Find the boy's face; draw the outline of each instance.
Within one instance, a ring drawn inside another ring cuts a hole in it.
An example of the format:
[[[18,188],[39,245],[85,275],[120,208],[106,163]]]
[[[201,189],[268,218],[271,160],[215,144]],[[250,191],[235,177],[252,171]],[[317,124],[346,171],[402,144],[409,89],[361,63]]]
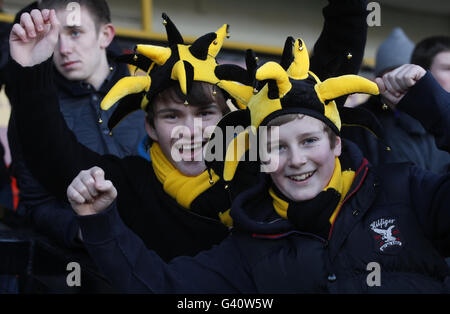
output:
[[[166,158],[183,174],[189,176],[196,176],[202,173],[206,168],[203,158],[203,148],[207,142],[215,126],[222,117],[222,111],[218,104],[213,102],[208,105],[198,106],[188,105],[157,99],[153,105],[154,115],[154,128],[146,122],[146,128],[149,135],[154,141],[158,142]]]
[[[278,158],[278,168],[273,172],[270,175],[274,183],[281,192],[287,197],[293,201],[303,201],[312,199],[320,193],[328,184],[332,176],[335,166],[335,158],[341,154],[341,139],[337,137],[335,146],[332,150],[328,135],[324,130],[324,123],[317,119],[305,115],[304,117],[279,126],[279,142],[270,142],[269,145],[271,158]]]
[[[69,80],[77,80],[89,82],[95,81],[95,76],[105,72],[100,67],[106,65],[102,64],[106,57],[106,48],[109,44],[108,40],[105,36],[104,29],[105,25],[99,27],[98,32],[95,24],[94,19],[89,11],[82,6],[80,14],[80,25],[76,26],[70,25],[75,20],[69,15],[74,13],[64,8],[56,10],[57,17],[61,25],[59,40],[54,52],[54,63],[57,69],[63,76]]]
[[[450,92],[450,51],[444,51],[437,54],[433,60],[430,70],[434,77],[447,92]]]

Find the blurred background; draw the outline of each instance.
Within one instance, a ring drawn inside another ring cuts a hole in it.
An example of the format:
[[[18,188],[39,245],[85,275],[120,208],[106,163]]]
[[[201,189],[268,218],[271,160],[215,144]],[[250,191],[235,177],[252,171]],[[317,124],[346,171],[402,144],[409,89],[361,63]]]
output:
[[[230,24],[230,39],[226,40],[220,58],[241,63],[244,49],[253,48],[262,59],[276,59],[280,56],[286,36],[301,37],[311,49],[320,33],[323,23],[322,9],[329,1],[320,0],[208,0],[108,0],[112,13],[112,20],[116,27],[119,42],[124,51],[133,48],[136,43],[163,43],[166,37],[161,17],[162,12],[166,12],[178,27],[188,43],[206,32],[214,31],[225,23]],[[364,63],[361,74],[370,77],[374,65],[377,48],[395,27],[401,27],[414,44],[429,35],[450,35],[450,1],[434,0],[381,0],[376,2],[380,7],[380,26],[369,27]],[[3,4],[0,22],[12,22],[16,12],[33,1],[27,0],[0,0]],[[9,105],[3,91],[0,95],[0,138],[7,148],[5,131],[9,117]],[[8,151],[5,156],[7,164],[10,164]]]

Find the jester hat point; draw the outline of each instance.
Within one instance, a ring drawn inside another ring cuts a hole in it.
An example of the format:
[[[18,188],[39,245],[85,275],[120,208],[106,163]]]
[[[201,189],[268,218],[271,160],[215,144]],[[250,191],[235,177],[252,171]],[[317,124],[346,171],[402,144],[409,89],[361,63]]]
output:
[[[234,99],[242,109],[243,103],[248,101],[252,93],[247,71],[235,65],[217,65],[216,57],[222,47],[224,40],[228,35],[229,25],[225,24],[216,31],[199,37],[192,45],[185,44],[182,36],[167,14],[163,13],[162,18],[167,33],[168,47],[149,45],[136,45],[135,53],[118,57],[118,61],[133,65],[147,73],[145,76],[131,76],[123,78],[110,90],[101,103],[101,109],[107,110],[120,100],[108,123],[108,128],[112,129],[124,118],[133,111],[140,109],[147,111],[148,106],[155,96],[170,86],[177,81],[183,94],[187,96],[191,89],[193,80],[214,84],[226,91],[230,90],[235,97]],[[227,77],[231,77],[237,81],[228,81]]]

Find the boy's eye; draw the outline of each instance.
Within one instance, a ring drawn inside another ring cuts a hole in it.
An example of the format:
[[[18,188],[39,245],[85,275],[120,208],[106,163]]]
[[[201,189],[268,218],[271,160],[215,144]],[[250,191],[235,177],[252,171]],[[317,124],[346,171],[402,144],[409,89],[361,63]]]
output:
[[[80,34],[80,31],[76,30],[73,30],[71,34],[73,37],[77,37],[80,36],[81,32]]]
[[[203,111],[199,113],[200,116],[205,117],[206,117],[212,114],[212,112],[210,111]]]
[[[167,114],[162,117],[165,119],[172,120],[177,118],[178,117],[174,114]]]
[[[286,150],[287,150],[287,145],[274,145],[276,146],[269,147],[269,152],[282,152]]]
[[[315,143],[315,141],[316,143],[318,139],[316,138],[308,138],[304,140],[303,143],[304,144],[306,145]]]

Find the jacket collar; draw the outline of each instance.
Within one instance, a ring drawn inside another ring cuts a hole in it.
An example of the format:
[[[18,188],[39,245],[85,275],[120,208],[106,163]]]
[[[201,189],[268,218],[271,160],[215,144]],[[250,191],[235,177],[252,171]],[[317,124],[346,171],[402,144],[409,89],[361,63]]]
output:
[[[383,117],[390,116],[394,119],[397,125],[401,128],[407,133],[413,135],[425,135],[426,131],[420,123],[420,122],[406,114],[397,110],[395,111],[389,108],[383,109],[384,106],[381,100],[380,96],[371,96],[366,103],[361,106],[369,110],[382,120]],[[389,133],[385,135],[389,138]]]
[[[412,135],[424,135],[427,133],[426,131],[420,123],[420,122],[410,116],[409,115],[399,111],[395,111],[395,115],[398,125],[408,133]]]
[[[230,214],[233,220],[233,225],[235,229],[248,233],[254,234],[277,235],[288,232],[294,228],[292,224],[287,220],[280,217],[275,211],[272,205],[272,199],[270,196],[268,191],[271,184],[269,176],[265,174],[261,173],[258,179],[258,183],[253,187],[239,194],[233,202]]]
[[[96,90],[89,84],[83,81],[72,81],[67,79],[58,72],[55,67],[55,81],[59,89],[63,92],[71,96],[80,96],[89,95]],[[125,65],[116,63],[110,60],[109,63],[112,70],[107,77],[100,88],[97,92],[106,95],[109,90],[113,87],[115,83],[123,77],[127,75],[128,71]]]

